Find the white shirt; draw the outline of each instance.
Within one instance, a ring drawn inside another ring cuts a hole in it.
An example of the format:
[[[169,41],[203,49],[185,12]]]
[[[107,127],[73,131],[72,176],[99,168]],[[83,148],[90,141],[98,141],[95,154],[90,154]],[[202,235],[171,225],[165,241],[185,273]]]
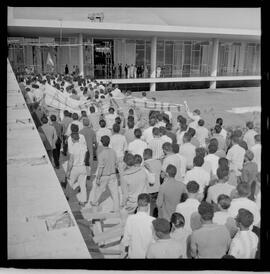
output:
[[[129,246],[128,257],[131,258],[145,258],[147,250],[149,246],[153,240],[152,231],[152,222],[155,218],[151,216],[145,212],[140,212],[140,211],[135,214],[128,216],[124,230],[124,234],[122,242],[125,246]]]
[[[189,127],[194,128],[196,130],[198,126],[198,122],[201,118],[200,116],[192,113],[193,112],[187,111],[187,116],[188,114],[189,118],[193,120],[189,125]]]
[[[245,152],[245,149],[241,147],[237,144],[234,144],[229,150],[226,157],[230,162],[230,170],[232,170],[236,171],[236,175],[240,177],[241,173],[239,170],[243,168],[243,164]]]
[[[71,125],[73,124],[78,125],[79,129],[79,132],[82,128],[83,130],[83,125],[80,121],[76,120],[73,120],[68,126],[66,132],[66,134],[64,135],[70,136],[71,134]]]
[[[180,146],[179,154],[186,158],[187,164],[187,168],[192,168],[193,166],[193,160],[196,154],[195,151],[196,147],[190,143],[184,143],[184,144]]]
[[[204,159],[205,162],[209,162],[211,165],[211,170],[214,176],[215,174],[216,176],[216,173],[218,166],[219,157],[217,155],[213,154],[209,154],[205,156]]]
[[[106,122],[106,126],[108,129],[112,129],[114,122],[115,124],[115,118],[118,116],[115,114],[107,114],[105,117]]]
[[[182,174],[182,170],[181,168],[182,162],[180,156],[176,154],[172,154],[168,155],[164,158],[162,166],[162,171],[166,172],[166,169],[169,164],[176,166],[177,172],[175,176],[175,180],[180,181],[182,181],[182,177],[185,176]]]
[[[112,97],[118,97],[120,95],[121,97],[122,94],[120,89],[116,88],[110,93],[114,96]]]
[[[135,140],[129,143],[128,147],[128,151],[132,153],[133,155],[137,154],[141,155],[142,159],[143,157],[143,153],[144,151],[147,147],[147,143],[143,141],[140,139],[135,139]]]
[[[172,139],[166,135],[162,135],[161,138],[163,140],[165,141],[163,142],[168,142],[172,144]]]
[[[249,230],[247,231],[238,231],[237,233],[232,240],[230,247],[229,254],[233,256],[238,259],[254,259],[255,257],[258,245],[258,239],[257,235],[253,232]]]
[[[176,133],[177,143],[180,147],[183,143],[183,137],[186,132],[187,131],[181,131],[181,133],[179,129]]]
[[[229,196],[230,197],[232,190],[236,189],[234,188],[236,187],[232,185],[227,182],[223,183],[218,183],[210,187],[209,186],[207,198],[207,202],[211,203],[212,200],[215,203],[217,203],[217,199],[219,195],[224,194]]]
[[[261,172],[261,144],[259,143],[255,144],[251,149],[252,153],[253,151],[254,157],[253,162],[255,162],[257,164],[258,168],[258,172]]]
[[[149,127],[143,131],[142,138],[142,140],[145,140],[148,145],[150,141],[154,138],[152,133],[153,127],[154,126],[151,126]]]
[[[254,136],[258,134],[254,129],[249,129],[245,134],[243,138],[243,140],[247,143],[248,149],[252,149],[250,148],[255,145],[255,141]]]
[[[87,150],[86,145],[81,144],[83,143],[75,142],[77,143],[73,143],[71,151],[70,149],[69,151],[74,158],[73,167],[80,166],[84,166],[85,164],[84,162],[85,158],[85,154]]]
[[[218,211],[214,213],[213,222],[214,223],[221,225],[225,225],[228,218],[231,217],[231,216],[228,211]]]
[[[72,141],[72,140],[71,136],[69,136],[67,141],[68,147],[68,152],[71,153],[72,153],[74,144]],[[79,141],[78,143],[86,147],[87,150],[87,146],[86,141],[84,135],[80,134],[79,135]]]
[[[33,93],[37,101],[40,101],[43,97],[43,93],[41,89],[39,88],[37,89],[33,89]]]
[[[192,230],[190,224],[190,220],[191,216],[193,213],[198,211],[198,207],[200,204],[200,202],[196,199],[192,198],[188,198],[186,201],[178,204],[175,211],[183,215],[185,219],[185,223],[184,228],[189,231],[191,232]]]
[[[102,136],[105,136],[106,135],[110,137],[112,134],[110,129],[109,131],[109,129],[105,127],[106,128],[99,128],[97,132],[96,131],[96,135],[97,143],[100,145],[102,145],[101,141],[100,141]]]
[[[247,198],[239,197],[241,198],[236,198],[232,200],[230,208],[228,210],[229,214],[233,217],[236,217],[240,208],[243,208],[248,210],[252,213],[254,217],[254,221],[253,224],[256,225],[259,223],[261,218],[259,208],[258,210],[257,204],[253,201]]]
[[[127,149],[127,142],[125,136],[120,134],[113,134],[110,138],[110,144],[111,148],[115,150],[117,157],[120,158],[124,156],[124,153]]]
[[[220,134],[224,139],[225,141],[227,136],[227,131],[223,128],[222,127]]]
[[[199,189],[199,193],[203,193],[205,186],[209,185],[210,177],[209,173],[207,171],[206,172],[204,168],[195,166],[194,168],[188,171],[187,172],[185,176],[184,183],[186,184],[190,181],[195,181],[199,184],[200,188]]]
[[[186,158],[181,155],[178,153],[176,153],[177,157],[179,157],[179,158],[181,162],[181,172],[182,180],[180,181],[184,180],[185,174],[186,174],[187,164]]]
[[[160,159],[162,158],[164,154],[163,151],[162,146],[165,142],[160,137],[158,138],[154,138],[150,141],[148,145],[150,149],[152,149],[153,152],[152,157],[154,159]]]
[[[195,137],[197,138],[199,142],[201,147],[206,147],[205,139],[208,138],[209,132],[207,128],[202,126],[198,126],[197,128]]]

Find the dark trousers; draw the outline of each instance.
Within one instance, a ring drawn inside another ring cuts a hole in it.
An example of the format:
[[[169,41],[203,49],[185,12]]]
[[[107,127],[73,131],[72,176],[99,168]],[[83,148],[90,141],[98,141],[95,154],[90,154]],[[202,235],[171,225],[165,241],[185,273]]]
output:
[[[63,154],[66,155],[67,154],[68,146],[67,142],[68,136],[64,135],[63,138]]]
[[[148,194],[150,195],[150,216],[156,217],[157,219],[158,215],[158,209],[156,203],[157,198],[158,196],[158,192],[154,192],[156,193],[152,193]]]
[[[53,155],[54,163],[56,167],[59,167],[60,150],[61,148],[61,141],[62,140],[58,139],[55,145],[56,147],[57,148],[53,149]]]

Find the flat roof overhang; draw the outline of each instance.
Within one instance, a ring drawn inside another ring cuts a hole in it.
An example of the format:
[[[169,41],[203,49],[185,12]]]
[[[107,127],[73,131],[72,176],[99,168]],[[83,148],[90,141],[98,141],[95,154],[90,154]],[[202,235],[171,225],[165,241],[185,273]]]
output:
[[[8,36],[43,37],[41,36],[54,37],[60,37],[60,31],[62,28],[62,37],[77,35],[80,33],[98,37],[109,38],[132,38],[136,37],[149,38],[156,36],[159,38],[179,39],[184,38],[197,38],[201,39],[218,38],[221,40],[238,40],[260,41],[261,35],[261,30],[233,29],[192,27],[178,26],[165,26],[153,25],[131,24],[107,23],[102,22],[98,23],[79,21],[44,20],[11,19],[8,23],[7,30]]]

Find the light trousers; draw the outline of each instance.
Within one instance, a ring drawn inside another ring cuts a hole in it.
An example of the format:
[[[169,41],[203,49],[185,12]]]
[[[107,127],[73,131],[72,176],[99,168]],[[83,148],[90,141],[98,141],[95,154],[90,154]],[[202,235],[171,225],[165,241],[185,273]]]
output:
[[[72,188],[75,189],[78,185],[80,188],[80,192],[76,195],[78,200],[83,203],[87,201],[86,181],[87,174],[85,166],[75,166],[74,168],[73,166],[70,175],[70,179],[69,183]]]

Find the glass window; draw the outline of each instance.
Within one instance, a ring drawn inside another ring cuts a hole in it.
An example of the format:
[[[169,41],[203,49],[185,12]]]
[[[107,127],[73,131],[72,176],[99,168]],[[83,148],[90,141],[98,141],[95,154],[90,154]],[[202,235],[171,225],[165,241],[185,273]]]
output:
[[[151,43],[150,42],[146,42],[146,64],[150,64],[151,62]]]
[[[185,42],[184,51],[184,64],[186,65],[190,65],[191,61],[191,44],[189,44]]]
[[[165,46],[165,64],[173,64],[173,42],[169,41],[166,41]]]

